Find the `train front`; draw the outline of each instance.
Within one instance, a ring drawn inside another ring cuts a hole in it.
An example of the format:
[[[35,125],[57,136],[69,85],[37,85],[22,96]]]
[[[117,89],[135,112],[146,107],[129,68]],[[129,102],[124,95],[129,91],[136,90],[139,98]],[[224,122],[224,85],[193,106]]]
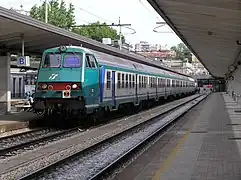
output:
[[[62,46],[57,48],[48,49],[44,51],[37,76],[36,89],[34,100],[33,109],[38,112],[45,112],[45,115],[49,116],[58,114],[63,116],[74,115],[78,115],[84,112],[84,102],[82,93],[81,82],[82,71],[83,57],[84,57],[83,52],[79,49],[67,48],[66,46]]]

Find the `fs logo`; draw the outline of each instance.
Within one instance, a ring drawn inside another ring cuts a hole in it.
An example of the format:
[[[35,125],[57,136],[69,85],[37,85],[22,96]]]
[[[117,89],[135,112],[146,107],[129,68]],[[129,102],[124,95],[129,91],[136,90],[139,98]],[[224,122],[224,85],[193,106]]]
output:
[[[53,80],[59,75],[57,74],[51,74],[51,77],[50,75],[49,80]]]

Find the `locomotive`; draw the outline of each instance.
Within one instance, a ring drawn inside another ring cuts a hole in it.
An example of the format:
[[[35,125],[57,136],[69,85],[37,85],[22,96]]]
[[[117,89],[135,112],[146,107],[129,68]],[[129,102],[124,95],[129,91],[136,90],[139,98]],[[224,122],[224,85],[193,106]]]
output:
[[[35,93],[33,107],[36,112],[42,111],[47,116],[59,114],[65,117],[76,116],[80,117],[92,114],[97,114],[101,112],[115,111],[122,107],[132,106],[136,107],[149,102],[157,101],[163,98],[167,98],[171,96],[178,96],[191,94],[195,92],[196,88],[195,79],[188,76],[155,67],[128,60],[123,58],[77,46],[61,46],[44,50],[37,77]]]

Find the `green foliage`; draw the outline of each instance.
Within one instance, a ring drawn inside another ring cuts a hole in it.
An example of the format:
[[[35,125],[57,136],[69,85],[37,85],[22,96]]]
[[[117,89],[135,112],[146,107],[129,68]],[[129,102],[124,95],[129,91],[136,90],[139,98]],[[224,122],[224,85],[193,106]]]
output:
[[[179,60],[185,61],[187,59],[190,64],[192,61],[192,56],[191,51],[184,45],[186,44],[181,43],[176,46],[171,47],[171,50],[175,51],[176,55],[176,59],[181,59]]]
[[[108,26],[103,26],[107,23],[102,23],[102,24],[98,21],[95,23],[93,23],[85,27],[75,28],[73,28],[73,32],[77,33],[78,34],[82,35],[100,42],[102,41],[102,38],[111,38],[112,40],[119,39],[119,35],[118,35],[116,30]],[[126,41],[125,40],[123,36],[122,37],[122,42]],[[102,26],[100,26],[101,24]]]
[[[74,6],[70,3],[68,8],[66,8],[66,4],[65,4],[64,0],[55,0],[50,0],[48,6],[48,23],[49,23],[53,25],[67,29],[69,29],[74,25],[75,25]],[[39,6],[35,5],[31,8],[30,12],[30,16],[36,19],[43,21],[45,21],[45,2],[43,2],[42,5]]]
[[[98,20],[96,23],[92,23],[89,27],[89,25],[85,27],[78,27],[72,28],[74,27],[76,23],[75,24],[74,6],[70,3],[69,7],[67,8],[65,3],[64,0],[50,0],[48,4],[48,23],[74,32],[81,35],[101,42],[103,37],[104,38],[110,38],[113,40],[119,39],[119,36],[116,30],[111,27],[107,26],[98,26],[101,25],[106,25],[105,23],[101,24]],[[30,16],[34,18],[44,22],[45,20],[45,2],[44,2],[39,6],[35,5],[31,8],[30,12]],[[122,37],[122,41],[124,44],[125,40],[124,36],[122,36]]]

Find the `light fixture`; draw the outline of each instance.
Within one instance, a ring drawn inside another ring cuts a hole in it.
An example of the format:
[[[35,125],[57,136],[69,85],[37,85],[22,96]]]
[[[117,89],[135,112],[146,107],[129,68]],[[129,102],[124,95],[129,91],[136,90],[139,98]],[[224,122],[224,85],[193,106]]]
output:
[[[47,88],[47,84],[43,84],[42,87],[42,89],[46,89]]]
[[[62,53],[63,52],[67,50],[67,47],[65,46],[60,46],[59,49]]]
[[[230,65],[228,68],[230,72],[232,72],[237,68],[233,65]]]
[[[229,78],[229,80],[232,80],[230,81],[234,80],[234,76],[232,75],[230,75]]]
[[[77,84],[73,84],[72,87],[74,89],[76,89],[78,87]]]

